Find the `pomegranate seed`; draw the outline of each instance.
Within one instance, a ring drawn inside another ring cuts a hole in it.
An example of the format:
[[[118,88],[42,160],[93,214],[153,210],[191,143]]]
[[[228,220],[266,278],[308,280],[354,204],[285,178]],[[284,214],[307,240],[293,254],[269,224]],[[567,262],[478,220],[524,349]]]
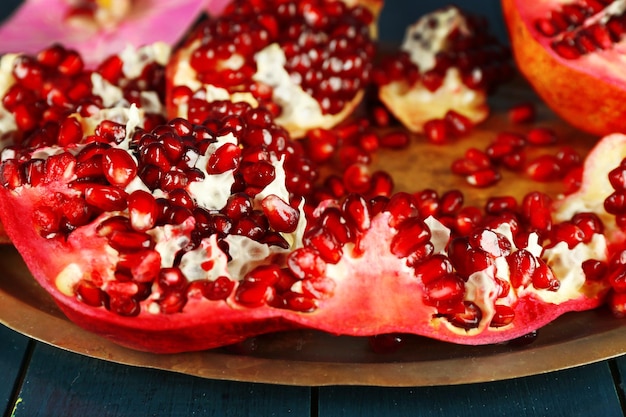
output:
[[[120,211],[126,209],[128,202],[128,196],[126,192],[116,187],[93,184],[85,188],[85,199],[88,204],[103,211]]]
[[[131,297],[122,295],[109,295],[108,300],[106,307],[112,312],[121,316],[130,317],[136,316],[140,314],[141,309],[138,301]]]
[[[517,124],[529,123],[534,121],[536,117],[536,108],[534,103],[528,102],[523,102],[515,105],[511,107],[508,111],[508,115],[509,119],[512,123]]]
[[[399,229],[397,233],[392,239],[389,251],[399,258],[404,258],[410,255],[420,247],[429,241],[431,236],[430,230],[426,224],[419,218],[413,217],[404,221],[399,225]]]
[[[318,252],[323,260],[328,263],[335,264],[339,262],[343,254],[340,244],[333,235],[323,228],[318,227],[314,227],[306,233],[303,240],[305,245],[315,248]]]
[[[391,116],[385,107],[378,105],[372,109],[371,115],[372,113],[372,118],[376,126],[381,127],[386,127],[390,125],[391,120]]]
[[[72,117],[68,117],[60,123],[58,137],[58,142],[59,146],[65,147],[69,145],[78,143],[82,140],[83,136],[83,131],[82,126],[76,118]]]
[[[63,153],[50,156],[45,161],[45,171],[46,173],[45,178],[48,183],[58,181],[69,180],[74,173],[76,165],[76,160],[74,156],[68,152],[63,152]]]
[[[383,171],[377,171],[372,174],[371,179],[371,185],[368,194],[371,197],[375,197],[380,196],[389,197],[392,195],[394,186],[393,178],[387,172]]]
[[[483,188],[491,186],[495,184],[501,180],[501,175],[496,169],[490,168],[486,168],[466,176],[465,178],[468,184],[479,188]]]
[[[349,194],[345,200],[342,207],[347,223],[361,232],[365,232],[369,229],[371,224],[370,211],[367,203],[362,196],[355,194]]]
[[[202,289],[202,293],[204,297],[210,300],[224,300],[228,298],[233,291],[235,286],[235,282],[224,276],[220,276],[213,281],[208,281],[206,285]]]
[[[528,143],[533,145],[544,146],[551,145],[555,144],[558,140],[556,133],[552,129],[548,128],[544,128],[538,127],[539,128],[534,128],[529,131],[526,137]]]
[[[122,188],[127,186],[137,175],[137,165],[135,161],[128,152],[122,149],[115,148],[105,149],[102,156],[103,170],[105,176],[110,184],[118,186]]]
[[[355,163],[346,168],[343,174],[343,182],[348,192],[353,193],[365,193],[370,187],[371,176],[368,168],[366,165],[359,163]]]
[[[462,304],[463,308],[463,312],[459,312],[447,316],[448,321],[455,326],[467,330],[472,329],[478,327],[482,318],[482,312],[476,304],[472,302],[464,301]]]
[[[620,192],[615,192],[610,195],[604,201],[604,207],[607,212],[614,215],[618,215],[622,214],[626,212],[626,192]]]
[[[82,281],[77,285],[76,289],[76,293],[77,299],[86,304],[93,307],[100,307],[105,305],[106,299],[106,293],[92,283],[84,280],[80,280]]]
[[[300,248],[292,252],[287,259],[287,264],[291,272],[299,279],[310,279],[324,276],[326,269],[326,264],[316,251],[310,248]]]
[[[292,207],[279,197],[273,194],[270,194],[261,201],[263,211],[267,218],[271,227],[276,231],[281,232],[290,233],[295,231],[299,223],[300,214],[298,210]]]
[[[464,196],[462,192],[458,190],[451,190],[446,192],[441,196],[439,206],[439,210],[440,214],[445,215],[451,215],[455,214],[462,208],[464,201]]]
[[[152,229],[156,224],[159,211],[156,200],[152,194],[142,190],[136,190],[131,193],[128,198],[128,208],[130,224],[133,229],[140,232],[146,231]]]
[[[515,311],[509,306],[496,304],[494,307],[495,312],[493,317],[490,323],[490,327],[494,327],[496,328],[503,327],[512,323],[515,317]]]
[[[427,121],[424,125],[424,133],[426,137],[431,143],[436,144],[442,144],[446,143],[449,139],[450,135],[449,128],[446,122],[442,119],[434,119]]]
[[[419,211],[414,196],[405,192],[400,192],[393,195],[387,203],[384,211],[389,212],[390,213],[389,226],[396,228],[407,219],[415,217],[419,214]]]
[[[127,252],[138,251],[148,249],[152,249],[154,243],[151,236],[145,233],[129,231],[114,231],[108,236],[109,240],[109,245],[114,249],[120,252]]]
[[[414,272],[416,278],[426,284],[444,275],[451,274],[453,271],[453,266],[450,260],[445,255],[437,254],[415,265]]]
[[[529,224],[530,229],[534,231],[545,232],[550,230],[552,226],[551,208],[552,204],[552,200],[548,195],[538,192],[531,192],[522,199],[521,212],[522,216]]]
[[[457,303],[462,301],[464,296],[465,288],[464,282],[462,278],[455,274],[446,274],[425,284],[424,287],[424,302],[430,305],[436,305],[440,303],[451,304]]]
[[[249,308],[260,307],[272,301],[275,295],[274,289],[266,283],[262,282],[244,281],[240,283],[235,292],[235,300],[244,306]]]
[[[551,291],[557,291],[560,286],[560,282],[559,282],[550,268],[543,260],[539,259],[537,261],[537,267],[535,271],[532,276],[532,283],[535,288],[540,289],[545,289]]]
[[[509,266],[510,276],[510,283],[515,288],[523,288],[528,286],[532,282],[532,278],[537,268],[536,258],[529,252],[523,249],[516,251],[506,257],[507,262]]]
[[[495,196],[488,199],[485,207],[485,211],[490,214],[498,215],[504,212],[516,212],[518,205],[517,200],[511,196]]]
[[[159,272],[161,264],[161,257],[160,253],[154,250],[141,250],[137,252],[120,253],[118,262],[116,265],[116,270],[126,272],[130,274],[135,282],[146,283],[152,282],[157,276]]]
[[[526,173],[532,180],[541,182],[557,180],[562,177],[562,168],[555,156],[549,155],[542,155],[533,160],[526,168]]]
[[[593,237],[593,235],[597,233],[602,234],[604,231],[604,225],[602,221],[598,216],[598,215],[592,212],[581,212],[583,213],[578,213],[573,216],[571,221],[582,231],[584,237],[583,240],[585,242],[589,242]]]
[[[507,256],[511,253],[512,247],[511,242],[503,235],[491,230],[484,229],[472,234],[469,238],[469,244],[474,248],[482,250],[494,257]]]
[[[209,156],[206,168],[208,174],[213,175],[221,174],[230,170],[236,169],[239,165],[241,157],[241,147],[231,143],[226,143],[215,150],[215,152]]]
[[[463,115],[453,110],[449,110],[444,116],[444,120],[448,127],[448,131],[452,133],[454,136],[458,137],[466,135],[472,130],[473,124],[470,119]]]
[[[626,317],[626,293],[611,292],[608,298],[608,304],[610,309],[612,313],[615,317],[620,318]]]
[[[33,212],[33,220],[38,228],[40,236],[46,236],[50,234],[58,232],[60,230],[61,220],[60,215],[53,209],[49,207],[45,206],[37,207]]]
[[[408,133],[403,131],[398,131],[385,134],[381,136],[379,142],[381,147],[385,148],[396,149],[403,149],[407,147],[410,143],[410,137]]]
[[[589,259],[584,261],[581,265],[583,271],[587,280],[597,282],[601,281],[605,278],[608,268],[607,264],[601,261],[592,259]]]

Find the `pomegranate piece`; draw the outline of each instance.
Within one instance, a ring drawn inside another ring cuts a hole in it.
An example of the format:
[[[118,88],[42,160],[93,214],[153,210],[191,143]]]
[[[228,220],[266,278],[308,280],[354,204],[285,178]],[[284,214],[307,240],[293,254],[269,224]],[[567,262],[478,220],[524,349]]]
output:
[[[375,45],[369,29],[378,14],[358,3],[349,5],[341,1],[309,0],[302,2],[285,2],[279,1],[253,2],[237,0],[227,6],[221,16],[202,22],[174,55],[167,71],[168,111],[169,117],[182,116],[196,122],[202,122],[206,103],[217,99],[248,102],[255,106],[267,107],[276,117],[276,122],[286,128],[293,137],[302,137],[311,129],[333,127],[348,116],[362,99],[365,87],[369,84]],[[381,5],[375,0],[372,5]]]
[[[520,0],[503,0],[502,4],[517,67],[549,107],[566,121],[584,131],[600,136],[618,132],[626,132],[626,121],[623,117],[622,104],[626,96],[626,77],[617,62],[621,60],[624,35],[623,20],[625,15],[623,1],[575,1],[565,4],[561,2],[531,2]]]
[[[425,15],[408,28],[400,52],[383,58],[373,77],[379,88],[379,98],[395,116],[411,131],[424,132],[427,121],[442,120],[448,111],[453,111],[466,119],[464,131],[468,122],[475,125],[485,120],[490,112],[485,98],[497,85],[508,80],[513,75],[513,68],[509,61],[509,53],[506,47],[500,44],[489,32],[485,21],[478,17],[468,15],[456,7],[450,6]]]
[[[143,3],[130,0],[95,1],[85,0],[70,1],[62,0],[30,1],[26,0],[0,28],[0,37],[3,41],[0,53],[21,53],[34,54],[47,47],[54,42],[61,44],[68,48],[78,51],[87,66],[93,67],[109,56],[120,52],[130,45],[137,48],[160,41],[174,46],[185,34],[189,27],[200,15],[206,2],[195,0],[171,0],[161,1],[151,7],[145,7]],[[179,22],[175,25],[167,24],[173,21]],[[210,0],[209,4],[219,2]]]

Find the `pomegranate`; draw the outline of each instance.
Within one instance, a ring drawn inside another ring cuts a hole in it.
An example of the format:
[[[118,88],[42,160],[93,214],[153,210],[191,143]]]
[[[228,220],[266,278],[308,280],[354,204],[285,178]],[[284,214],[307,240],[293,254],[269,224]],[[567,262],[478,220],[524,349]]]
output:
[[[162,353],[205,349],[232,343],[256,334],[302,327],[349,335],[412,333],[462,344],[498,343],[530,333],[565,312],[593,308],[602,303],[610,285],[601,277],[588,278],[583,262],[607,263],[607,248],[600,222],[555,221],[549,197],[532,192],[519,204],[489,204],[489,212],[469,214],[463,207],[463,195],[455,190],[440,196],[426,191],[414,194],[403,193],[368,200],[357,194],[326,200],[310,212],[301,200],[312,190],[300,184],[315,181],[315,169],[282,127],[275,125],[268,110],[228,101],[208,104],[206,121],[198,125],[179,118],[147,130],[142,127],[141,110],[134,106],[122,113],[122,129],[103,120],[94,133],[75,143],[35,147],[19,146],[4,148],[0,170],[0,218],[36,279],[50,292],[66,315],[78,324],[128,347]]]
[[[626,122],[623,116],[622,105],[626,96],[625,78],[620,63],[623,55],[624,19],[626,4],[623,0],[578,1],[566,2],[503,0],[502,4],[516,63],[520,71],[550,108],[567,122],[584,131],[600,136],[618,132],[626,132]]]
[[[19,53],[34,54],[55,42],[80,52],[83,60],[90,68],[110,55],[117,54],[129,45],[136,48],[157,42],[163,42],[170,46],[176,44],[202,12],[204,7],[219,7],[220,0],[201,1],[197,0],[150,0],[146,1],[128,0],[26,0],[0,28],[0,53]]]
[[[370,33],[370,25],[375,24],[375,15],[365,6],[358,5],[350,6],[341,1],[309,0],[302,2],[262,1],[251,2],[238,0],[228,5],[221,16],[201,23],[188,38],[184,45],[175,53],[167,69],[168,93],[167,104],[169,117],[184,117],[194,122],[202,122],[207,101],[218,100],[246,101],[255,106],[265,106],[273,112],[277,122],[288,130],[292,137],[301,137],[310,129],[318,127],[329,128],[344,120],[361,101],[365,88],[369,82],[375,46]]]
[[[399,52],[384,57],[375,74],[374,80],[379,86],[379,98],[410,131],[417,132],[432,130],[435,126],[428,128],[425,124],[434,119],[442,119],[450,111],[460,114],[475,124],[484,121],[490,113],[486,97],[497,85],[509,79],[513,73],[508,49],[489,33],[485,19],[465,13],[456,7],[450,6],[423,16],[408,28]]]
[[[104,114],[112,115],[109,109],[127,107],[132,103],[143,108],[145,117],[155,123],[163,120],[164,108],[164,68],[169,58],[171,48],[161,42],[136,49],[130,47],[119,53],[108,57],[94,70],[86,69],[81,56],[77,51],[55,44],[33,54],[4,54],[0,60],[0,147],[28,142],[32,146],[55,143],[57,138],[63,142],[78,141],[82,135],[77,119],[101,120]],[[94,126],[84,126],[92,131]]]

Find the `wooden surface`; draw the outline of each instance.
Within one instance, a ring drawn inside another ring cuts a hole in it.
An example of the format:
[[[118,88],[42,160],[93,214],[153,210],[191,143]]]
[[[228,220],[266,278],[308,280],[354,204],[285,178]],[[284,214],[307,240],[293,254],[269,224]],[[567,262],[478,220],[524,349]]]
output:
[[[625,395],[622,387],[626,373],[626,358],[619,358],[561,371],[504,381],[453,386],[388,388],[341,386],[319,387],[301,387],[211,380],[164,371],[116,364],[75,354],[31,340],[0,325],[0,402],[5,416],[27,417],[144,416],[290,416],[304,417],[465,416],[565,416],[624,416],[623,400]]]

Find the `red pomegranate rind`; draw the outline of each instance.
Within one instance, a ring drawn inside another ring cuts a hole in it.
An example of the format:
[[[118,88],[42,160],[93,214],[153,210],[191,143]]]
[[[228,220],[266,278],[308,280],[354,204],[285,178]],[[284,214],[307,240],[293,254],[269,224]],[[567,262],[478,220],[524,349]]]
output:
[[[101,5],[97,12],[98,17],[94,17],[93,10],[81,14],[80,2],[69,2],[65,0],[29,0],[24,2],[0,28],[0,53],[21,53],[34,54],[55,42],[63,44],[65,47],[79,51],[88,67],[93,67],[109,56],[123,50],[130,45],[136,48],[160,41],[172,46],[176,44],[200,15],[206,2],[195,0],[174,0],[138,2],[127,0],[118,0],[110,2],[83,2],[86,6]],[[110,6],[101,6],[106,3]]]
[[[489,109],[486,97],[498,85],[510,79],[513,73],[508,50],[489,32],[485,21],[476,16],[469,15],[455,7],[447,7],[425,15],[408,28],[400,52],[383,58],[376,71],[374,79],[379,86],[379,98],[410,131],[423,132],[428,121],[444,119],[446,113],[453,111],[467,118],[475,125],[488,118]]]
[[[196,122],[201,121],[205,103],[216,99],[248,102],[256,106],[265,106],[273,112],[278,123],[286,128],[294,138],[302,137],[307,130],[317,127],[330,128],[345,119],[362,99],[369,77],[375,47],[369,32],[369,26],[374,20],[372,13],[362,6],[349,7],[339,1],[312,0],[307,2],[279,3],[270,1],[254,3],[239,1],[231,3],[220,17],[203,22],[176,53],[167,69],[168,113],[170,117],[184,117]]]
[[[623,116],[623,103],[626,98],[625,77],[620,64],[623,54],[624,39],[623,35],[624,1],[600,2],[574,2],[561,7],[559,2],[511,0],[503,0],[502,5],[509,32],[514,57],[520,71],[550,108],[571,125],[587,132],[600,136],[626,131],[626,120]],[[580,14],[581,19],[567,23],[575,14]]]

